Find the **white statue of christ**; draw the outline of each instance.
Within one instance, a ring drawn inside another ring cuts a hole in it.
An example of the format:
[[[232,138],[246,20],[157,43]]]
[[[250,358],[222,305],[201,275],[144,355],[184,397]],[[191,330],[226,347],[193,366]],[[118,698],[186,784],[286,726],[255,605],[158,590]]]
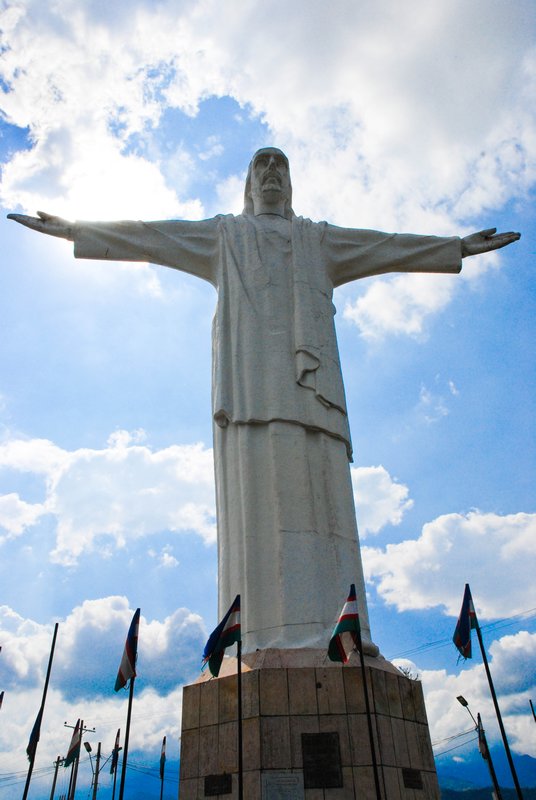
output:
[[[334,323],[333,288],[356,279],[388,272],[460,272],[461,258],[502,247],[520,238],[518,233],[497,234],[493,228],[464,238],[421,236],[345,228],[294,216],[291,205],[291,186],[288,159],[278,148],[263,148],[254,155],[247,174],[244,213],[197,221],[71,222],[39,211],[36,218],[15,214],[8,216],[35,230],[73,240],[75,257],[150,262],[188,272],[212,283],[219,297],[213,324],[213,407],[219,578],[219,613],[223,616],[237,593],[242,597],[243,653],[269,648],[325,648],[350,584],[356,583],[364,647],[371,656],[379,652],[371,640],[350,472],[352,449]]]

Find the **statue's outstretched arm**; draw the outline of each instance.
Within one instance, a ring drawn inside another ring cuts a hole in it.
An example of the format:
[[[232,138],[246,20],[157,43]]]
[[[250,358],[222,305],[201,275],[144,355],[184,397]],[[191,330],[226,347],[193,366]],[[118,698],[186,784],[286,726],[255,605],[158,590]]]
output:
[[[474,233],[461,239],[462,247],[462,258],[498,249],[506,246],[520,239],[521,234],[517,232],[513,232],[497,233],[497,228],[491,228]]]
[[[74,223],[57,216],[52,215],[38,210],[36,217],[19,214],[7,214],[8,218],[39,232],[58,237],[67,239],[72,241],[74,238]]]

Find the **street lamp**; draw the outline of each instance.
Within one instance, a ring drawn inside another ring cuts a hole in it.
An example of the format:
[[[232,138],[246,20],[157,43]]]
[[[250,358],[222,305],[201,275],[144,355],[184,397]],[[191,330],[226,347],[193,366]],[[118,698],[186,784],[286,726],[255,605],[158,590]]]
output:
[[[98,783],[98,779],[100,770],[101,748],[101,743],[99,742],[97,746],[96,765],[94,769],[91,753],[93,749],[88,741],[84,742],[84,746],[89,756],[93,775],[92,785],[93,789],[92,800],[96,800],[97,795]]]
[[[480,714],[478,712],[476,721],[470,709],[468,701],[461,695],[456,698],[461,705],[466,708],[472,719],[475,724],[475,729],[478,734],[478,744],[479,750],[483,758],[487,763],[494,790],[494,794],[495,800],[502,800],[502,797],[487,742],[484,729],[482,723]]]

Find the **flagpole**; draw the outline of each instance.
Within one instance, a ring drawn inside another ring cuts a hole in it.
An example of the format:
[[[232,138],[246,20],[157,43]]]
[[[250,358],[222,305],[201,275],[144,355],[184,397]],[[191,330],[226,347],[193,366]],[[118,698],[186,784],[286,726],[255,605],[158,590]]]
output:
[[[478,620],[475,613],[475,628],[481,651],[483,661],[494,706],[505,750],[517,795],[518,800],[523,800],[523,798],[516,771],[511,754],[498,703],[491,675]]]
[[[237,643],[237,670],[238,714],[238,800],[243,800],[243,733],[242,718],[243,714],[242,709],[242,681],[241,658],[241,638]]]
[[[119,800],[123,800],[127,763],[131,717],[135,677],[135,676],[130,678],[129,696],[127,716],[125,736],[123,752],[122,767],[119,794]]]
[[[363,680],[363,687],[367,720],[370,743],[374,776],[376,795],[377,800],[382,800],[381,795],[379,775],[372,725],[372,718],[369,701],[367,681],[360,626],[358,622],[357,629],[358,650],[360,661]]]
[[[75,760],[71,765],[71,772],[69,781],[69,785],[67,795],[67,800],[71,800],[72,785],[73,781],[75,765]]]
[[[29,789],[31,777],[33,770],[34,764],[40,732],[40,727],[42,723],[42,718],[44,711],[48,688],[56,640],[59,624],[60,623],[55,623],[53,638],[49,658],[42,700],[38,716],[40,715],[39,728],[37,732],[37,739],[31,753],[29,766],[24,790],[22,800],[26,800]]]
[[[80,736],[78,746],[78,752],[73,765],[71,794],[69,800],[74,800],[75,795],[78,772],[79,763],[82,746],[82,742],[84,730],[84,722],[81,718],[80,723]]]
[[[161,783],[160,800],[163,800],[164,779],[166,756],[166,736],[164,736],[162,743],[160,761],[160,775]]]

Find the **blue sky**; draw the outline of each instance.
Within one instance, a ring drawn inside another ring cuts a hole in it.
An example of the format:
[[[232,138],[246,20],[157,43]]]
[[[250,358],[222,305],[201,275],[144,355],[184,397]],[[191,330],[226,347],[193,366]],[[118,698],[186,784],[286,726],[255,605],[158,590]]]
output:
[[[272,143],[290,156],[294,211],[312,219],[365,228],[451,235],[493,226],[522,232],[522,240],[496,255],[466,260],[460,276],[392,276],[353,283],[336,291],[337,326],[355,454],[352,468],[374,639],[388,659],[407,658],[422,677],[434,742],[470,727],[455,695],[463,694],[482,715],[492,743],[499,740],[479,658],[459,665],[451,638],[466,581],[471,584],[514,754],[536,757],[536,740],[528,700],[536,698],[534,380],[535,17],[532,2],[366,2],[304,3],[141,2],[79,3],[60,0],[52,8],[29,1],[3,4],[0,13],[1,323],[0,374],[0,689],[6,691],[0,724],[0,777],[26,769],[24,749],[38,708],[53,624],[60,621],[56,659],[36,767],[33,797],[49,796],[51,777],[45,772],[70,741],[65,724],[83,716],[108,753],[125,717],[125,700],[112,691],[130,616],[141,606],[139,674],[131,747],[138,765],[156,766],[163,734],[168,736],[169,797],[177,795],[171,763],[177,760],[182,684],[196,678],[205,637],[217,621],[215,524],[210,419],[210,330],[216,295],[211,287],[181,273],[152,266],[75,261],[69,243],[40,236],[5,219],[10,211],[34,214],[38,208],[73,219],[193,219],[240,211],[246,167],[255,148]],[[461,770],[471,761],[473,743],[442,756],[441,765]],[[6,782],[5,796],[20,797],[21,784]]]

